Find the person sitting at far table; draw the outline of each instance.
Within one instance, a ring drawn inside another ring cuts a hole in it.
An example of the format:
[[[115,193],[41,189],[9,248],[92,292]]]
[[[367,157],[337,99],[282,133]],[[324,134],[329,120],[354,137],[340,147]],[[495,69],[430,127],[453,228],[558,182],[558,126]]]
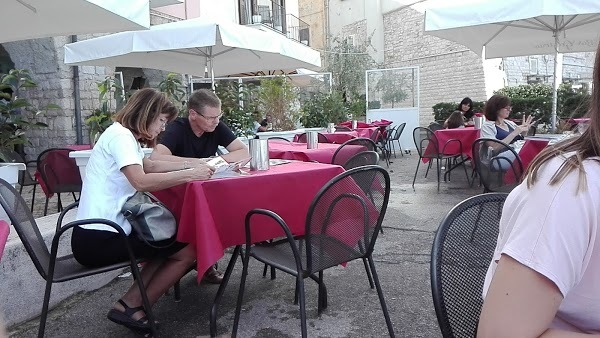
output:
[[[464,118],[462,112],[458,111],[454,111],[445,121],[444,124],[444,128],[449,129],[463,128],[465,127],[465,123]]]
[[[184,167],[189,166],[198,161],[204,162],[210,157],[215,155],[219,146],[225,147],[228,153],[221,156],[225,160],[230,163],[249,158],[248,147],[234,135],[227,125],[219,120],[222,116],[220,99],[211,91],[207,89],[201,89],[196,91],[190,96],[187,106],[189,114],[187,118],[180,117],[169,123],[151,155],[151,159],[167,160],[184,163]],[[203,281],[216,284],[222,282],[223,274],[212,267],[204,274]]]

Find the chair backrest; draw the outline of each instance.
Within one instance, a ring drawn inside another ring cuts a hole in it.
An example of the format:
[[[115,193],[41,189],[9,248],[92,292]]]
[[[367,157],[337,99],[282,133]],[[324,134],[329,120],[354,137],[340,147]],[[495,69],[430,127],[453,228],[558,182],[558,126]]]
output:
[[[376,146],[375,142],[368,138],[355,138],[347,141],[343,143],[337,148],[332,157],[332,164],[343,166],[352,156],[359,152],[366,151],[376,151]],[[361,146],[361,148],[356,151],[356,146]]]
[[[444,129],[444,126],[442,124],[435,122],[433,122],[429,124],[428,128],[433,131],[440,130],[440,129]]]
[[[380,131],[379,128],[377,128],[371,133],[370,138],[373,142],[377,143],[380,139],[382,136]]]
[[[428,128],[420,127],[416,127],[413,131],[413,139],[418,153],[420,157],[429,157],[434,158],[439,155],[439,144],[435,135],[433,131]],[[429,149],[426,155],[425,151],[429,148]]]
[[[33,262],[37,270],[44,279],[46,279],[48,266],[49,266],[50,254],[32,214],[26,203],[18,192],[6,181],[0,179],[0,207],[2,207],[8,216],[26,250]]]
[[[82,181],[78,167],[74,159],[69,157],[69,153],[74,150],[65,148],[51,148],[44,151],[38,156],[37,163],[37,168],[50,193],[73,192],[81,192]]]
[[[521,182],[520,181],[523,171],[523,167],[520,158],[513,148],[499,140],[488,138],[480,138],[475,141],[472,146],[472,152],[476,170],[484,187],[484,192],[499,191],[504,192],[508,192]]]
[[[369,165],[378,165],[379,161],[379,156],[377,152],[373,151],[363,151],[356,154],[349,159],[343,166],[345,170],[349,170],[357,167]]]
[[[335,126],[335,132],[339,132],[352,131],[352,129],[348,127],[339,125]]]
[[[379,166],[371,165],[352,169],[338,175],[329,181],[317,194],[310,205],[306,221],[305,237],[306,261],[306,272],[313,273],[346,262],[371,255],[386,211],[390,192],[390,177],[386,170]],[[367,193],[360,187],[369,187]]]
[[[277,137],[273,136],[268,138],[268,142],[273,141],[271,140],[276,141],[284,141],[288,143],[291,143],[291,141],[285,138],[281,137]]]
[[[331,142],[325,135],[321,133],[317,133],[318,141],[318,143],[331,143]],[[307,143],[307,133],[303,133],[298,135],[297,142],[306,143]]]
[[[399,140],[404,129],[406,125],[406,123],[401,123],[403,124],[398,125],[392,138],[394,140]]]
[[[431,278],[432,297],[438,321],[443,337],[449,338],[458,337],[475,337],[481,309],[483,301],[482,296],[483,283],[495,249],[502,209],[507,193],[489,193],[472,197],[463,201],[454,207],[442,221],[436,233],[432,247],[430,268]]]

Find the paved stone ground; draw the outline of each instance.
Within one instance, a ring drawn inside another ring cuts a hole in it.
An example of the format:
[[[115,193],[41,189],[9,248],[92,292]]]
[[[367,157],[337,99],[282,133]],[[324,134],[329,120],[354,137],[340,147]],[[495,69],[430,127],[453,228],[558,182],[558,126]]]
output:
[[[479,187],[470,188],[461,169],[453,171],[452,182],[443,182],[438,194],[434,170],[424,179],[425,167],[421,164],[414,192],[411,185],[418,157],[414,154],[394,159],[389,169],[392,179],[392,192],[384,224],[384,234],[379,237],[374,255],[375,262],[397,337],[441,337],[432,303],[429,276],[430,251],[435,231],[444,215],[457,203],[483,190]],[[358,260],[344,268],[338,267],[328,270],[325,275],[329,306],[319,318],[316,313],[317,289],[315,283],[308,281],[306,289],[309,337],[380,337],[388,335],[376,292],[369,287],[362,263]],[[300,335],[298,307],[293,304],[294,280],[281,272],[274,281],[262,277],[262,265],[254,263],[250,268],[239,331],[239,337],[296,337]],[[51,311],[46,332],[46,337],[133,337],[137,335],[109,321],[105,317],[108,310],[130,284],[131,278],[118,278],[110,284],[96,291],[77,295],[65,301]],[[212,285],[196,285],[196,272],[186,275],[182,281],[182,302],[174,302],[172,296],[165,296],[155,305],[155,313],[161,323],[161,332],[164,336],[193,337],[209,334],[208,319],[210,307],[218,286]],[[241,269],[239,262],[227,288],[219,311],[218,328],[219,334],[227,336],[231,329]],[[38,318],[9,328],[9,335],[16,337],[33,337],[37,335]],[[39,216],[43,207],[43,199],[40,193],[35,211]],[[23,300],[41,308],[42,294],[40,298]],[[219,262],[223,270],[229,258],[228,254]]]

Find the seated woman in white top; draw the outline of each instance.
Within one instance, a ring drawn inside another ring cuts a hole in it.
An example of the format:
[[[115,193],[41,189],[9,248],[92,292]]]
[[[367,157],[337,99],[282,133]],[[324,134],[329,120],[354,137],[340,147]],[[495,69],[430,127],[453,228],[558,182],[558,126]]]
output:
[[[522,140],[532,123],[532,116],[523,116],[523,123],[519,126],[507,119],[512,109],[511,102],[508,97],[500,95],[494,95],[485,103],[484,111],[487,121],[484,122],[480,131],[480,138],[486,138],[497,139],[506,144],[511,144],[518,140]],[[512,166],[507,160],[511,162],[515,160],[513,152],[506,151],[499,157],[506,160],[493,162],[496,170],[506,170]],[[489,142],[490,147],[499,152],[501,145]]]
[[[512,191],[505,203],[500,224],[497,246],[487,274],[483,292],[485,298],[478,327],[478,337],[600,337],[600,119],[600,48],[596,54],[592,99],[590,103],[590,127],[581,136],[569,139],[548,147],[537,156],[529,166],[524,182]]]
[[[126,234],[136,257],[148,258],[141,272],[150,304],[154,304],[171,286],[183,276],[194,263],[196,256],[193,247],[179,242],[165,249],[155,249],[131,234],[132,228],[121,212],[124,202],[137,191],[153,191],[163,189],[190,181],[209,179],[214,170],[202,161],[191,159],[185,163],[154,161],[144,156],[141,145],[154,146],[158,135],[163,131],[166,123],[176,117],[177,110],[165,95],[154,89],[147,88],[137,91],[117,114],[114,122],[100,137],[94,147],[86,168],[86,177],[83,183],[77,219],[101,218],[110,220],[120,225]],[[120,238],[113,228],[100,224],[78,226],[74,228],[71,243],[74,256],[79,263],[86,266],[103,266],[128,260],[129,256]],[[107,314],[109,319],[138,332],[150,330],[143,310],[140,290],[135,282]],[[179,170],[191,167],[191,170]]]

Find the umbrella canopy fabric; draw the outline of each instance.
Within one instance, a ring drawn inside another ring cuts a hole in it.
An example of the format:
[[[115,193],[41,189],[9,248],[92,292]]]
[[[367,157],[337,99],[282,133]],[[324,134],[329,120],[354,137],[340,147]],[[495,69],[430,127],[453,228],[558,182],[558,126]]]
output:
[[[153,26],[148,31],[134,31],[118,33],[65,45],[65,64],[74,65],[116,66],[149,68],[201,76],[204,76],[207,69],[212,77],[270,69],[294,69],[300,67],[320,67],[320,54],[312,49],[284,38],[279,39],[257,29],[232,23],[210,21],[203,18],[187,20]]]
[[[461,5],[428,8],[425,12],[425,33],[456,42],[487,58],[547,54],[555,54],[554,81],[554,89],[552,111],[552,130],[556,128],[557,90],[562,78],[561,69],[559,62],[559,53],[596,51],[600,29],[600,1],[594,0],[480,0]]]
[[[600,0],[487,0],[455,6],[428,8],[425,13],[425,33],[460,43],[478,54],[482,56],[482,47],[485,46],[485,58],[531,55],[552,54],[556,52],[556,39],[558,39],[558,50],[562,53],[596,51],[600,29]]]
[[[149,0],[62,0],[58,1],[42,0],[3,0],[2,5],[2,22],[4,29],[0,31],[0,43],[12,41],[46,37],[94,33],[114,32],[118,31],[140,29],[146,29],[150,27]]]

